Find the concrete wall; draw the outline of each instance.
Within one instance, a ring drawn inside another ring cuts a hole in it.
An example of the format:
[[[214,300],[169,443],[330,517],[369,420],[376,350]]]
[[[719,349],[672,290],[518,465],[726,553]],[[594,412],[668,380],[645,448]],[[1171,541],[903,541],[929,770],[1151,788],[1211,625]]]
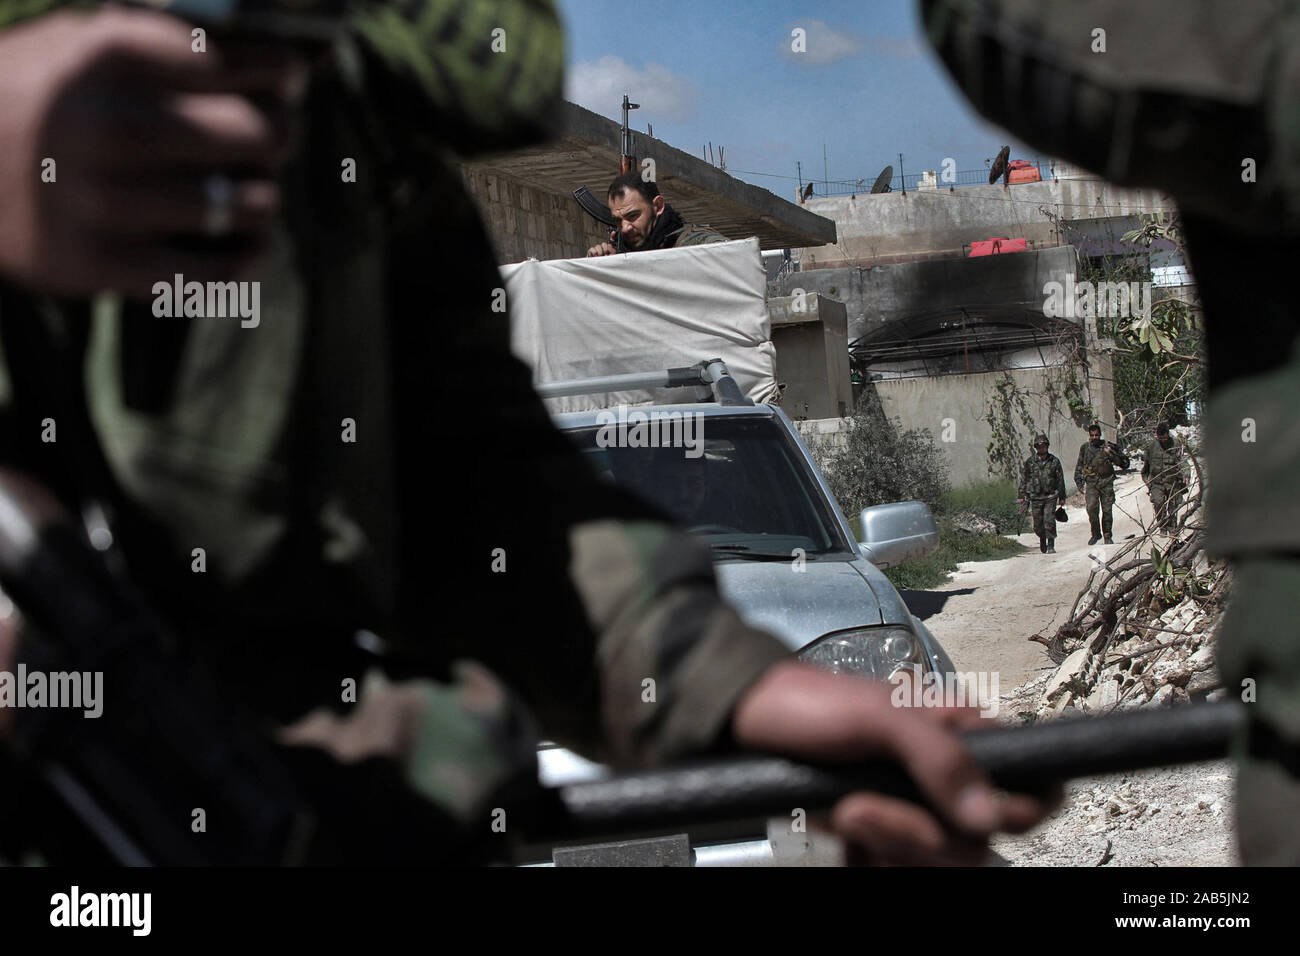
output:
[[[807,296],[802,311],[794,311],[791,298],[770,299],[768,304],[771,321],[771,335],[776,355],[776,374],[778,382],[785,386],[780,405],[791,418],[834,418],[847,414],[852,408],[852,390],[844,305],[822,296]]]
[[[787,274],[767,287],[769,298],[789,295],[798,287],[845,303],[850,341],[893,321],[916,315],[938,316],[949,312],[959,315],[992,314],[996,309],[1041,310],[1044,301],[1043,288],[1048,281],[1064,282],[1065,276],[1077,274],[1077,258],[1071,246],[1060,246],[1040,251],[955,260],[911,262],[861,267],[853,266]]]
[[[571,195],[547,191],[500,172],[464,166],[462,172],[466,187],[478,206],[493,243],[499,264],[523,261],[528,258],[547,259],[571,258],[585,256],[587,249],[606,238],[606,229],[581,210]]]
[[[854,264],[899,261],[929,256],[960,256],[970,242],[996,236],[1029,239],[1031,249],[1057,245],[1062,241],[1045,211],[1065,219],[1097,218],[1173,210],[1172,200],[1154,191],[1124,189],[1098,179],[1065,179],[1006,186],[994,185],[842,197],[812,197],[804,204],[807,209],[836,221],[838,237],[836,244],[800,250],[801,266],[805,270]]]
[[[935,440],[948,454],[953,485],[957,487],[989,480],[987,447],[991,437],[991,430],[985,419],[996,383],[1003,378],[1003,371],[980,374],[886,380],[875,382],[886,416],[899,418],[904,428],[929,428]],[[1047,433],[1053,454],[1060,458],[1066,473],[1067,489],[1073,494],[1072,475],[1079,447],[1087,438],[1086,432],[1071,419],[1068,407],[1062,400],[1054,413],[1050,413],[1046,390],[1048,375],[1060,375],[1056,369],[1018,369],[1008,372],[1018,389],[1027,393],[1027,407],[1036,429]],[[1029,457],[1032,434],[1021,434],[1022,459]]]

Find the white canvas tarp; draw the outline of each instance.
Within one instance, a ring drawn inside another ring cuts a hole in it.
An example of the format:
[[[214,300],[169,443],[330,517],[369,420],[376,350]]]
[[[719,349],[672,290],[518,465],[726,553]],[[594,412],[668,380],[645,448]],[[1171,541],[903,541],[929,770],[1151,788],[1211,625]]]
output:
[[[513,352],[533,369],[535,383],[689,366],[712,357],[721,357],[744,393],[756,402],[776,401],[775,356],[766,301],[766,278],[756,238],[745,240],[593,258],[525,262],[503,266]],[[588,410],[615,405],[693,401],[693,396],[685,389],[657,389],[551,399],[546,402],[553,412]]]

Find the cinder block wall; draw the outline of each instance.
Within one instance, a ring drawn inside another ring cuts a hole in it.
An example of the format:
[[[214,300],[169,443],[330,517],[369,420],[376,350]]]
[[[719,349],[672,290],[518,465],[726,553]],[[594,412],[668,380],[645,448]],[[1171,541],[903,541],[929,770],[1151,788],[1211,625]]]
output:
[[[607,232],[604,227],[582,211],[572,196],[545,191],[511,176],[467,165],[461,168],[467,189],[477,204],[492,241],[499,264],[523,261],[528,258],[547,259],[573,258],[585,256],[587,249],[605,239]]]

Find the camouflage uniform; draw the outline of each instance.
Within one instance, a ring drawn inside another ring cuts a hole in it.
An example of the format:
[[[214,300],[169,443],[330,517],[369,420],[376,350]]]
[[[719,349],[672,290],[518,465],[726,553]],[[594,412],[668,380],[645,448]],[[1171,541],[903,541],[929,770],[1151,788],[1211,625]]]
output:
[[[1075,486],[1085,490],[1087,512],[1089,519],[1092,538],[1111,538],[1113,525],[1114,481],[1116,470],[1129,467],[1129,459],[1110,443],[1103,441],[1095,445],[1090,440],[1081,446],[1074,475]]]
[[[507,317],[491,308],[499,280],[491,245],[458,175],[443,156],[516,147],[544,138],[561,99],[563,32],[548,2],[419,0],[363,6],[338,57],[316,69],[303,111],[302,147],[283,176],[284,210],[260,273],[261,322],[251,329],[230,318],[156,319],[147,303],[59,302],[0,280],[0,443],[6,463],[39,477],[75,510],[97,500],[110,516],[117,548],[142,596],[182,635],[185,653],[266,722],[300,722],[290,736],[339,753],[399,756],[418,791],[458,815],[506,772],[519,747],[487,748],[510,707],[481,680],[451,690],[458,660],[476,660],[507,681],[550,738],[619,764],[646,763],[729,745],[729,716],[740,695],[787,650],[775,638],[747,627],[718,595],[709,551],[638,500],[600,481],[554,425],[532,389],[530,370],[509,354]],[[359,628],[379,634],[390,648],[384,666],[397,684],[371,679],[368,712],[340,703],[340,681],[363,678],[374,663],[352,641]],[[0,1],[0,27],[43,13],[57,3]],[[362,173],[354,184],[339,181],[339,156],[354,157]],[[498,25],[508,31],[507,53],[488,51]],[[57,420],[57,443],[40,440],[45,418]],[[446,772],[422,772],[432,751]],[[194,573],[196,548],[203,548],[206,571]]]
[[[1141,473],[1149,493],[1157,525],[1162,530],[1172,530],[1177,525],[1177,513],[1188,485],[1189,474],[1183,448],[1171,438],[1165,442],[1156,437],[1147,447],[1144,453],[1144,462]]]
[[[922,18],[937,50],[977,109],[1038,149],[1076,162],[1124,185],[1159,188],[1172,194],[1181,207],[1189,256],[1206,316],[1209,396],[1203,425],[1208,461],[1208,541],[1213,550],[1235,560],[1234,596],[1218,630],[1218,659],[1227,686],[1250,700],[1247,729],[1238,746],[1238,838],[1247,864],[1300,865],[1300,644],[1293,624],[1300,616],[1300,500],[1294,489],[1300,465],[1300,319],[1293,294],[1274,277],[1291,272],[1300,243],[1300,7],[1271,0],[1243,0],[1230,4],[1184,0],[1103,0],[1085,5],[1057,0],[921,0]],[[1105,53],[1094,53],[1096,27],[1106,25]]]
[[[681,247],[729,241],[727,237],[713,229],[706,224],[687,224],[677,233],[674,243],[674,247]]]
[[[1023,465],[1019,496],[1029,501],[1034,530],[1046,547],[1051,547],[1056,535],[1056,520],[1054,512],[1058,501],[1065,498],[1065,487],[1062,465],[1057,457],[1049,453],[1041,458],[1036,454],[1027,459]]]

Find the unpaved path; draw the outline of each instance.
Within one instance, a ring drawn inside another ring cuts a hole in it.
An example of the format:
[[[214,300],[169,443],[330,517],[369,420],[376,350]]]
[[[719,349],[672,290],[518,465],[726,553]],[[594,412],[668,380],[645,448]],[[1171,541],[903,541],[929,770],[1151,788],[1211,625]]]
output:
[[[905,592],[904,597],[951,656],[959,672],[982,671],[997,675],[1002,693],[1035,678],[1053,666],[1043,645],[1028,641],[1029,635],[1042,634],[1049,638],[1068,615],[1076,597],[1085,584],[1096,559],[1105,560],[1129,538],[1141,533],[1140,522],[1150,520],[1151,504],[1140,477],[1135,473],[1117,477],[1113,529],[1115,545],[1087,546],[1090,532],[1081,494],[1067,500],[1068,523],[1057,523],[1056,554],[1041,554],[1027,515],[1025,533],[1013,538],[1032,550],[1004,560],[962,563],[948,584],[929,592]],[[929,613],[941,603],[941,611]]]
[[[1050,637],[1067,617],[1097,558],[1104,561],[1151,518],[1151,504],[1137,472],[1117,477],[1113,546],[1087,546],[1090,532],[1081,494],[1067,500],[1068,523],[1058,525],[1057,554],[1042,555],[1031,529],[1015,538],[1031,551],[1000,561],[963,563],[947,585],[928,592],[904,592],[905,598],[947,650],[960,672],[985,671],[997,676],[1002,695],[1043,676],[1054,667],[1042,645],[1026,640],[1033,633]],[[1021,836],[1000,836],[992,842],[997,859],[1006,866],[1105,866],[1238,865],[1233,830],[1234,770],[1230,762],[1220,762],[1083,778],[1066,783],[1063,807],[1035,830]],[[1014,703],[998,716],[1003,723],[1017,723]]]

